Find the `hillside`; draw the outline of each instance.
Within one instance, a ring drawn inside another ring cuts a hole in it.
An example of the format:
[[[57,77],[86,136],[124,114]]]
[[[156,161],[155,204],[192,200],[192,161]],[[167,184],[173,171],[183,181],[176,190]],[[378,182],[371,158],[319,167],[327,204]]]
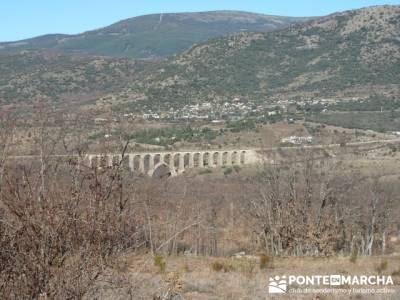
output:
[[[382,94],[392,97],[399,97],[400,67],[400,6],[380,6],[335,14],[306,24],[302,24],[278,31],[267,33],[242,33],[215,39],[198,45],[146,72],[146,78],[139,81],[131,91],[145,92],[149,102],[175,104],[180,105],[184,102],[219,101],[230,101],[236,97],[254,100],[267,101],[271,99],[308,99],[318,97],[360,96],[375,94]]]
[[[51,51],[25,51],[18,54],[8,55],[0,55],[0,104],[30,104],[37,100],[59,102],[63,100],[84,102],[82,101],[96,99],[103,94],[118,91],[132,81],[143,68],[145,63],[122,58],[86,57],[75,55],[68,55]]]
[[[144,106],[162,108],[180,107],[187,103],[208,102],[229,102],[236,98],[267,103],[281,99],[306,100],[318,98],[368,97],[372,95],[376,98],[398,99],[400,94],[400,6],[379,6],[335,14],[314,21],[267,33],[244,32],[224,37],[219,37],[194,46],[188,50],[164,60],[140,61],[127,58],[116,58],[60,53],[55,50],[37,51],[23,51],[16,54],[0,54],[0,104],[30,102],[39,99],[78,101],[103,99],[97,103],[106,103],[133,109]]]
[[[189,48],[194,44],[214,37],[221,36],[243,31],[265,32],[286,27],[294,23],[307,21],[311,18],[283,17],[233,11],[214,11],[212,12],[164,14],[156,14],[137,17],[121,21],[110,26],[76,35],[52,34],[15,42],[0,43],[0,53],[14,53],[18,51],[29,49],[56,49],[74,53],[143,58],[163,57],[178,53]]]

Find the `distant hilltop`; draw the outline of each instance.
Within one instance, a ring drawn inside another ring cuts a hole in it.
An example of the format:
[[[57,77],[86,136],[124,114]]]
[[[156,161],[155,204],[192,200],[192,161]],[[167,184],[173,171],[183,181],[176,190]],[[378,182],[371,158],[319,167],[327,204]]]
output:
[[[284,28],[294,23],[300,23],[310,20],[310,18],[275,16],[236,11],[209,11],[211,12],[154,14],[136,17],[124,20],[103,28],[75,35],[51,34],[14,42],[0,43],[0,53],[14,53],[26,49],[33,50],[56,49],[74,53],[139,58],[159,58],[175,54],[187,49],[196,43],[205,41],[210,38],[221,36],[244,31],[267,32],[273,30]]]

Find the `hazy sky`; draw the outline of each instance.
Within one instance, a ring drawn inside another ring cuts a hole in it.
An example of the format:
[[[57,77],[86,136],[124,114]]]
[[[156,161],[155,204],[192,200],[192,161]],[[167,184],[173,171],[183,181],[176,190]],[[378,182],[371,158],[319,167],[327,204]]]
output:
[[[345,10],[374,5],[391,4],[400,4],[400,0],[396,1],[390,0],[383,1],[365,0],[316,0],[312,1],[292,0],[246,0],[242,1],[226,0],[111,0],[0,0],[0,41],[12,41],[49,33],[66,33],[71,34],[106,26],[123,19],[145,14],[165,12],[199,11],[216,10],[241,10],[275,15],[296,16],[317,16]]]

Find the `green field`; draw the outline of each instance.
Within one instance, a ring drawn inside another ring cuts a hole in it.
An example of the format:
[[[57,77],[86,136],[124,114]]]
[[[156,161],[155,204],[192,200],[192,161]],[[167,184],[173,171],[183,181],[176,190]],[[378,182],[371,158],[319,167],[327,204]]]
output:
[[[372,130],[380,132],[395,131],[400,131],[400,111],[393,111],[389,112],[338,112],[315,114],[306,117],[306,121],[321,123],[329,125],[345,127],[346,128],[352,128],[368,130]]]

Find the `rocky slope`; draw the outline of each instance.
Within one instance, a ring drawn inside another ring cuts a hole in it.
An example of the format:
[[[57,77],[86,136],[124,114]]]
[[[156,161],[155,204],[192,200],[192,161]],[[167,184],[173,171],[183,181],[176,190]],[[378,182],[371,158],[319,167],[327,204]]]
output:
[[[170,102],[229,101],[236,97],[265,101],[274,98],[308,99],[318,97],[340,97],[346,95],[366,95],[374,93],[388,94],[399,97],[400,67],[400,6],[380,6],[335,14],[306,24],[302,24],[285,29],[268,33],[242,33],[216,39],[200,44],[152,69],[146,73],[146,79],[136,83],[137,89],[145,91],[149,101]]]
[[[136,76],[143,70],[145,63],[129,59],[119,58],[95,57],[68,55],[52,51],[24,51],[17,54],[9,55],[0,55],[0,105],[11,104],[31,104],[38,100],[48,102],[75,101],[82,102],[95,99],[104,94],[119,91],[130,82],[135,80]]]

